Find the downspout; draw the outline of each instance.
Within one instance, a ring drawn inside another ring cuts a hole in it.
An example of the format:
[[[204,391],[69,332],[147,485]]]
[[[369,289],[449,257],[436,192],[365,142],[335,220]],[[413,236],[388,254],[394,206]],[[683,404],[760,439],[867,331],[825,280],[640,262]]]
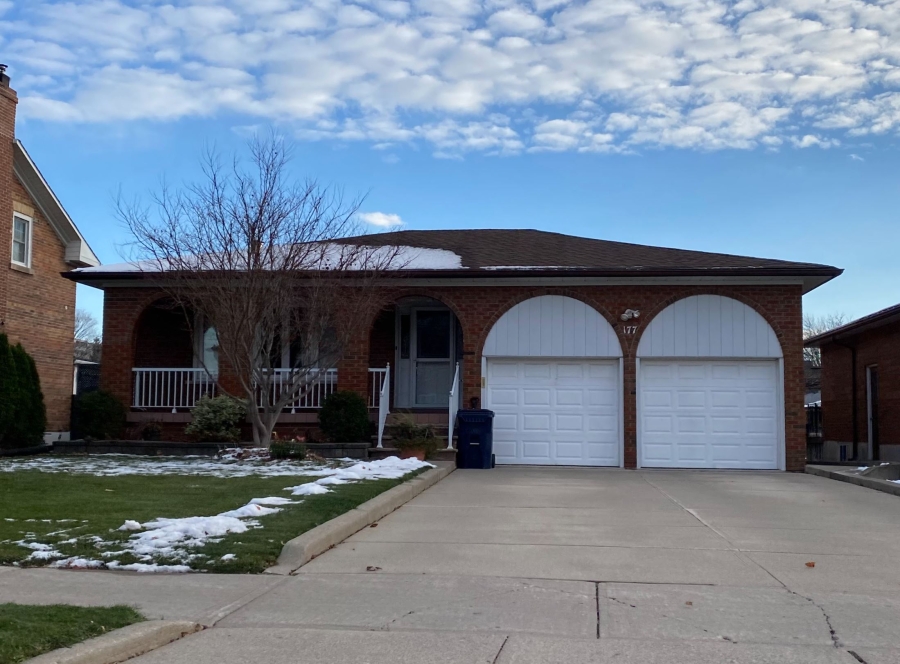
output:
[[[840,342],[836,338],[832,338],[832,342],[851,351],[851,367],[852,375],[851,379],[852,401],[851,408],[853,444],[853,453],[852,460],[858,460],[859,429],[858,424],[858,391],[857,368],[857,348],[848,344]]]

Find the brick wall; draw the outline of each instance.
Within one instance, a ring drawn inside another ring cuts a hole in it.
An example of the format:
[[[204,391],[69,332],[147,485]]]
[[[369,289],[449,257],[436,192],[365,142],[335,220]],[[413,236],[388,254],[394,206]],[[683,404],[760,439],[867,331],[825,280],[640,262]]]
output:
[[[15,180],[13,172],[13,144],[17,98],[14,92],[0,83],[0,331],[5,331],[5,324],[7,316],[8,277],[11,247],[12,200],[13,186]]]
[[[589,286],[565,288],[512,286],[415,288],[396,292],[395,298],[415,295],[432,297],[444,303],[454,311],[463,329],[463,403],[481,394],[481,351],[488,332],[499,317],[517,303],[534,296],[549,294],[565,295],[584,301],[600,312],[618,332],[624,355],[625,405],[625,465],[636,466],[636,441],[635,352],[642,332],[657,313],[676,300],[695,294],[707,293],[724,295],[743,302],[757,310],[772,326],[784,351],[786,460],[788,470],[802,470],[806,455],[804,397],[805,393],[802,358],[802,292],[800,286],[779,286],[692,287],[688,286]],[[105,314],[103,382],[105,388],[118,392],[127,403],[130,398],[130,386],[127,381],[131,368],[134,323],[144,307],[157,296],[141,289],[115,288],[107,291]],[[345,357],[338,367],[339,388],[355,390],[367,395],[372,353],[381,361],[384,354],[391,354],[386,345],[386,323],[381,318],[365,329],[360,329],[346,350]],[[627,308],[642,311],[636,335],[625,336],[618,315]]]
[[[857,348],[857,423],[859,442],[866,446],[868,439],[868,421],[866,367],[877,364],[879,380],[879,436],[881,445],[900,445],[900,323],[893,323],[861,334],[843,342]],[[824,435],[825,440],[851,444],[853,439],[852,394],[852,354],[849,348],[832,343],[822,346],[822,376],[821,380]]]
[[[75,283],[61,277],[59,273],[70,269],[65,260],[65,246],[13,173],[13,147],[15,112],[15,93],[0,85],[0,320],[3,324],[0,330],[6,332],[12,342],[20,342],[35,359],[47,408],[47,427],[49,431],[68,431],[70,424],[70,411],[73,377],[75,295]],[[32,262],[30,271],[14,270],[10,262],[12,217],[15,210],[33,219],[32,244]]]

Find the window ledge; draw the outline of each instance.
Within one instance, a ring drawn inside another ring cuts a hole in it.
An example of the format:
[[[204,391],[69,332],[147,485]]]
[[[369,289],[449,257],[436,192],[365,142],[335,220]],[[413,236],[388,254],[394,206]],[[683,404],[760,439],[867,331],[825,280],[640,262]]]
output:
[[[34,275],[34,270],[31,268],[26,266],[10,262],[10,269],[30,275]]]

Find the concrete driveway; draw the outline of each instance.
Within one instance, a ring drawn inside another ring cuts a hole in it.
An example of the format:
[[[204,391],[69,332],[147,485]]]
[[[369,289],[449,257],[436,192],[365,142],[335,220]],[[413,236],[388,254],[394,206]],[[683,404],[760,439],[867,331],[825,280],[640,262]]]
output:
[[[216,626],[135,660],[140,663],[235,664],[239,662],[412,662],[550,663],[555,662],[695,663],[700,662],[831,662],[881,664],[900,661],[900,498],[843,483],[807,475],[755,472],[636,471],[505,467],[489,471],[458,471],[396,512],[308,564],[291,578],[261,577],[236,600],[219,608],[203,607]],[[224,577],[197,577],[190,581],[228,584]]]

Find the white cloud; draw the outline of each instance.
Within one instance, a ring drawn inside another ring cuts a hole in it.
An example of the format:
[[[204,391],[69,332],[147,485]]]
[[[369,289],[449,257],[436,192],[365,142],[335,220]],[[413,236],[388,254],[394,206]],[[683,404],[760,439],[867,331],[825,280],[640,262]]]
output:
[[[439,156],[456,156],[472,151],[507,154],[530,150],[618,151],[662,147],[705,150],[829,146],[900,130],[900,3],[851,0],[816,3],[805,0],[531,0],[306,0],[302,5],[290,0],[181,0],[177,3],[130,3],[125,0],[37,1],[13,4],[0,0],[0,40],[10,53],[11,72],[26,115],[55,122],[172,121],[187,117],[240,116],[239,124],[284,123],[305,139],[429,144]]]
[[[395,228],[404,225],[404,223],[400,216],[396,214],[379,212],[369,212],[365,213],[360,213],[357,215],[361,220],[367,224],[381,228]]]
[[[851,160],[856,161],[864,162],[866,160],[862,157],[852,152],[849,156]]]

